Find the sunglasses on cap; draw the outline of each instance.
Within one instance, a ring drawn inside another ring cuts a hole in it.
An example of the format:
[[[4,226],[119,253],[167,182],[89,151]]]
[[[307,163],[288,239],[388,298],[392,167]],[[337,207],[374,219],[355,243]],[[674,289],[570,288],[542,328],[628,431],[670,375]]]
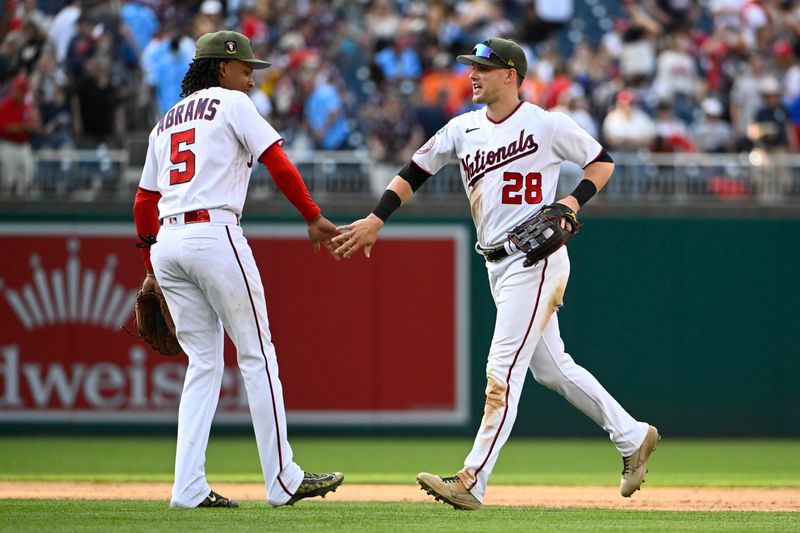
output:
[[[493,55],[497,58],[508,68],[515,68],[509,65],[508,61],[501,56],[489,47],[488,45],[482,43],[476,45],[472,52],[472,55],[489,59]]]

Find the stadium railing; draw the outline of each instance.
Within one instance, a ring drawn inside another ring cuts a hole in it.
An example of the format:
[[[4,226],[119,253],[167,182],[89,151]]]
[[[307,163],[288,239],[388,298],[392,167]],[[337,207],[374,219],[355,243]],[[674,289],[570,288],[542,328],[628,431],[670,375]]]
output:
[[[800,154],[778,154],[755,150],[747,153],[733,154],[684,153],[614,153],[616,168],[612,180],[596,199],[596,203],[637,202],[682,205],[714,202],[729,203],[739,201],[768,205],[781,204],[797,208],[800,189]],[[113,200],[130,199],[139,181],[141,166],[131,165],[128,151],[102,148],[95,150],[40,150],[35,152],[36,170],[33,187],[28,191],[0,191],[0,200],[48,199],[79,203],[96,199]],[[346,200],[367,202],[379,197],[388,182],[404,163],[373,162],[366,151],[287,151],[289,157],[298,167],[315,199],[322,201]],[[456,161],[427,182],[415,197],[416,204],[438,201],[464,201],[464,190]],[[283,201],[263,165],[255,165],[248,196],[257,201]],[[564,194],[570,191],[581,177],[581,168],[566,163],[562,168],[558,194]]]

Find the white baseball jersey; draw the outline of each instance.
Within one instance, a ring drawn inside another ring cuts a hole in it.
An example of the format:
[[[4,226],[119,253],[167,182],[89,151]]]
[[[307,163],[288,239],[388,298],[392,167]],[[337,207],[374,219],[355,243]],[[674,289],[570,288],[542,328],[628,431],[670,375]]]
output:
[[[225,209],[241,215],[254,162],[271,145],[282,140],[279,134],[260,116],[248,95],[239,91],[214,87],[197,91],[173,106],[152,130],[140,185],[144,189],[160,191],[162,197],[158,205],[160,218],[200,209]]]
[[[648,431],[648,424],[633,419],[586,369],[579,366],[565,350],[555,312],[562,302],[571,269],[566,247],[562,248],[528,268],[524,266],[524,254],[514,254],[511,259],[485,263],[492,293],[497,310],[495,326],[486,366],[487,382],[484,414],[471,451],[457,475],[472,496],[482,503],[488,481],[500,452],[511,433],[526,377],[529,371],[538,382],[557,392],[608,432],[612,441],[623,456],[629,456],[639,448]],[[569,160],[583,167],[595,160],[602,150],[602,146],[565,114],[545,111],[524,101],[503,122],[495,123],[487,117],[485,108],[455,117],[416,152],[411,160],[425,171],[434,174],[455,155],[459,158],[462,180],[470,202],[479,244],[486,249],[506,242],[508,231],[534,214],[543,206],[554,202],[561,162]]]
[[[531,103],[521,102],[514,112],[501,122],[495,122],[487,117],[485,108],[463,114],[452,119],[412,156],[413,162],[430,174],[434,174],[451,160],[453,153],[459,158],[462,181],[469,199],[479,245],[488,248],[505,242],[508,231],[531,216],[543,206],[554,202],[561,162],[571,161],[583,167],[592,162],[601,152],[602,146],[566,114],[546,111]]]

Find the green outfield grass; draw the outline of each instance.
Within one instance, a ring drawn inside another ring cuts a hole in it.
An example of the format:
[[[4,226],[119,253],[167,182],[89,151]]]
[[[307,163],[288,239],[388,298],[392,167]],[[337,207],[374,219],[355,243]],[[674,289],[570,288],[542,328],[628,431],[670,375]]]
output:
[[[0,531],[112,531],[116,532],[167,531],[245,531],[494,532],[537,531],[797,531],[800,526],[800,513],[622,511],[590,509],[545,509],[528,507],[486,506],[476,513],[458,512],[445,505],[430,503],[376,503],[307,501],[290,508],[273,509],[264,501],[246,502],[240,510],[170,510],[166,501],[0,500]],[[0,480],[47,480],[172,481],[174,439],[166,437],[115,438],[0,437]],[[696,440],[664,439],[651,461],[647,486],[767,486],[800,487],[800,440]],[[458,469],[472,442],[468,439],[292,438],[296,461],[308,471],[340,470],[346,473],[348,483],[414,483],[416,472],[423,470],[450,474]],[[515,438],[506,445],[491,481],[497,484],[617,485],[621,460],[610,443],[602,439],[564,440]],[[212,437],[206,466],[210,482],[262,482],[254,438]]]
[[[172,481],[175,439],[167,437],[115,438],[12,437],[0,439],[0,480],[63,480]],[[686,440],[664,438],[651,460],[648,486],[762,486],[800,487],[800,440]],[[304,438],[291,439],[296,462],[309,471],[339,470],[345,472],[348,483],[414,483],[417,472],[422,471],[450,474],[459,469],[472,443],[470,439]],[[492,477],[492,484],[589,485],[617,485],[621,464],[619,456],[607,439],[577,439],[565,440],[512,438],[504,448]],[[262,482],[255,440],[247,437],[217,437],[210,440],[206,468],[210,481]]]
[[[0,529],[18,531],[148,532],[197,531],[315,531],[426,532],[470,532],[573,531],[582,532],[617,531],[797,531],[798,513],[704,512],[658,512],[591,510],[554,510],[517,507],[485,507],[476,513],[460,512],[439,504],[315,502],[303,502],[293,507],[273,509],[266,504],[250,504],[239,509],[169,510],[164,503],[131,501],[70,501],[0,500]]]

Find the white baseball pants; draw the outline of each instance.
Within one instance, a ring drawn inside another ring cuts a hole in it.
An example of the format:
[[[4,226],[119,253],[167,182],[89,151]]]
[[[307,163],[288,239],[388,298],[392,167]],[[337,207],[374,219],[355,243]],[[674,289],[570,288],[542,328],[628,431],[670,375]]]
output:
[[[529,268],[523,268],[524,255],[518,254],[495,263],[487,263],[490,286],[497,309],[496,324],[487,364],[487,383],[484,415],[472,449],[465,460],[464,467],[458,474],[472,494],[479,500],[483,500],[488,480],[501,450],[512,430],[527,370],[531,371],[537,382],[556,391],[608,432],[613,443],[624,457],[638,450],[646,435],[648,424],[633,419],[587,370],[576,364],[564,349],[555,312],[562,302],[570,270],[567,248],[563,247],[552,255]]]
[[[266,487],[267,499],[273,506],[285,504],[302,482],[303,471],[293,460],[292,450],[288,442],[282,390],[275,351],[269,330],[264,290],[252,252],[236,220],[212,210],[212,222],[184,225],[180,216],[167,218],[150,253],[154,271],[175,323],[178,340],[190,360],[179,405],[175,476],[171,502],[172,507],[195,507],[208,496],[210,489],[205,473],[205,456],[211,425],[219,398],[224,366],[223,357],[224,328],[236,346],[238,363],[245,385]],[[215,218],[233,223],[214,223]]]

